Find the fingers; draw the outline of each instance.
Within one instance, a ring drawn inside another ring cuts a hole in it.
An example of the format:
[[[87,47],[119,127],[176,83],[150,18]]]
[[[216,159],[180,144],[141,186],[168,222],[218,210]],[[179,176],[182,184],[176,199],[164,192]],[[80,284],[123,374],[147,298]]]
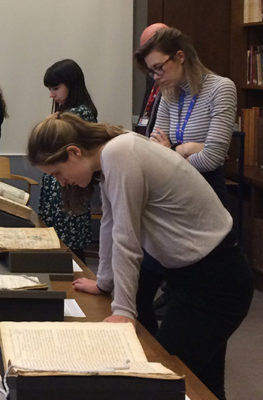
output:
[[[160,135],[154,132],[152,132],[150,138],[151,140],[156,142],[159,143],[161,139],[161,137],[159,136]]]
[[[121,323],[126,323],[131,322],[135,327],[136,325],[136,321],[134,319],[127,317],[119,315],[110,315],[104,319],[104,322]]]
[[[151,140],[156,142],[166,147],[170,147],[171,144],[167,134],[162,130],[158,128],[157,127],[156,132],[152,132],[150,138]]]
[[[159,128],[156,129],[157,134],[164,138],[165,137],[168,135],[161,129]]]
[[[99,295],[97,294],[104,294],[98,289],[96,281],[91,279],[85,278],[80,278],[73,281],[73,288],[76,290],[82,291],[87,293]]]
[[[88,281],[88,279],[86,278],[79,278],[75,280],[72,282],[73,285],[82,283],[86,281]]]

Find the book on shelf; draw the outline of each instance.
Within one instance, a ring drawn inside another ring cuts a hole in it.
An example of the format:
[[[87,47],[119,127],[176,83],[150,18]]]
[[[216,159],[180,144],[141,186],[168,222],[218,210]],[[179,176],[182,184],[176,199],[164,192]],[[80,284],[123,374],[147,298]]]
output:
[[[5,374],[29,376],[66,375],[104,375],[124,376],[172,380],[183,379],[179,375],[159,363],[152,363],[148,361],[132,324],[128,323],[84,322],[0,322],[0,341]]]
[[[241,110],[242,114],[242,129],[245,133],[244,159],[244,165],[249,166],[257,166],[260,164],[259,157],[259,148],[262,142],[262,131],[261,133],[262,127],[261,123],[262,115],[262,109],[259,107],[254,107]]]
[[[24,219],[31,219],[32,211],[31,207],[27,206],[29,199],[29,193],[23,190],[10,185],[0,181],[0,210]]]
[[[256,60],[257,76],[257,84],[258,86],[262,86],[263,85],[262,74],[262,64],[261,55],[259,49],[257,49],[256,56]]]
[[[257,149],[258,147],[257,156],[257,164],[259,168],[263,169],[263,115],[261,116],[259,116],[257,120]]]
[[[261,22],[262,20],[262,0],[244,0],[244,6],[243,21],[244,23],[248,23]]]
[[[250,54],[251,50],[249,48],[247,51],[247,58],[246,62],[247,60],[246,65],[247,69],[246,72],[247,70],[246,81],[247,85],[251,84],[250,83],[251,76],[250,71]]]
[[[252,166],[256,166],[257,164],[257,119],[259,115],[259,107],[252,107],[249,111],[250,116],[249,117],[249,132],[248,134],[249,146],[248,165]]]
[[[35,276],[20,275],[10,274],[0,274],[0,290],[29,290],[44,289],[48,289],[48,284],[46,283],[40,282],[39,278]]]
[[[263,45],[251,45],[249,49],[247,51],[247,77],[246,77],[248,86],[249,85],[253,85],[262,86],[263,84]]]
[[[249,135],[248,137],[249,131],[249,118],[250,116],[249,109],[245,108],[243,109],[241,109],[241,127],[243,132],[245,132],[244,149],[244,165],[248,165],[249,161]]]
[[[14,250],[36,250],[53,249],[57,249],[61,248],[59,239],[53,227],[47,228],[12,228],[0,227],[0,252],[8,252]]]

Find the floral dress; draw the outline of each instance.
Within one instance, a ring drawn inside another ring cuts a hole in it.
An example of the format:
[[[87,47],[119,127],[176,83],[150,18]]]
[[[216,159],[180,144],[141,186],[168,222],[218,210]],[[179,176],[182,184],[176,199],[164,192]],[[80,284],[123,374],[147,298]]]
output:
[[[61,208],[61,200],[60,185],[56,179],[44,173],[42,180],[42,186],[40,195],[39,210],[39,215],[43,222],[49,227],[54,227],[59,238],[73,251],[81,258],[82,251],[91,241],[92,237],[90,208],[83,214],[77,216],[69,212],[67,213],[63,212]],[[81,105],[72,109],[68,110],[78,115],[83,119],[92,122],[96,122],[96,119],[90,109],[85,105]]]

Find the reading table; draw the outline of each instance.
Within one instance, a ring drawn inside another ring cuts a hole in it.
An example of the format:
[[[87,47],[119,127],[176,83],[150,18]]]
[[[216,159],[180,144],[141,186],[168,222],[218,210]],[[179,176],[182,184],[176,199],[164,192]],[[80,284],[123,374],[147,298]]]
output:
[[[137,328],[137,333],[146,355],[148,361],[156,362],[160,362],[164,365],[180,375],[185,375],[186,389],[187,396],[192,400],[217,400],[217,398],[186,366],[177,356],[171,356],[150,334],[142,325],[138,323]],[[108,296],[97,296],[75,291],[72,286],[72,282],[64,281],[52,281],[52,288],[55,290],[65,291],[67,294],[67,298],[74,298],[82,309],[86,316],[85,321],[95,322],[102,321],[103,319],[111,314],[110,304],[112,299]],[[94,274],[78,259],[74,258],[83,269],[83,272],[75,272],[75,277],[78,278],[84,276],[91,279],[95,278]],[[83,321],[83,318],[64,317],[66,321]]]

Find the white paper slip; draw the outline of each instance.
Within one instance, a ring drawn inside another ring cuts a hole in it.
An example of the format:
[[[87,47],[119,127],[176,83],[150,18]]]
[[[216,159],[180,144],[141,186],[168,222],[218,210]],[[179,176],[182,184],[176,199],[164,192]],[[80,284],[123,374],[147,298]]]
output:
[[[82,272],[82,270],[80,266],[79,266],[75,260],[71,260],[73,261],[73,271],[76,272]]]
[[[85,315],[79,306],[75,299],[65,299],[64,302],[64,316],[67,317],[85,317]]]
[[[185,396],[185,400],[191,400],[186,394]]]

